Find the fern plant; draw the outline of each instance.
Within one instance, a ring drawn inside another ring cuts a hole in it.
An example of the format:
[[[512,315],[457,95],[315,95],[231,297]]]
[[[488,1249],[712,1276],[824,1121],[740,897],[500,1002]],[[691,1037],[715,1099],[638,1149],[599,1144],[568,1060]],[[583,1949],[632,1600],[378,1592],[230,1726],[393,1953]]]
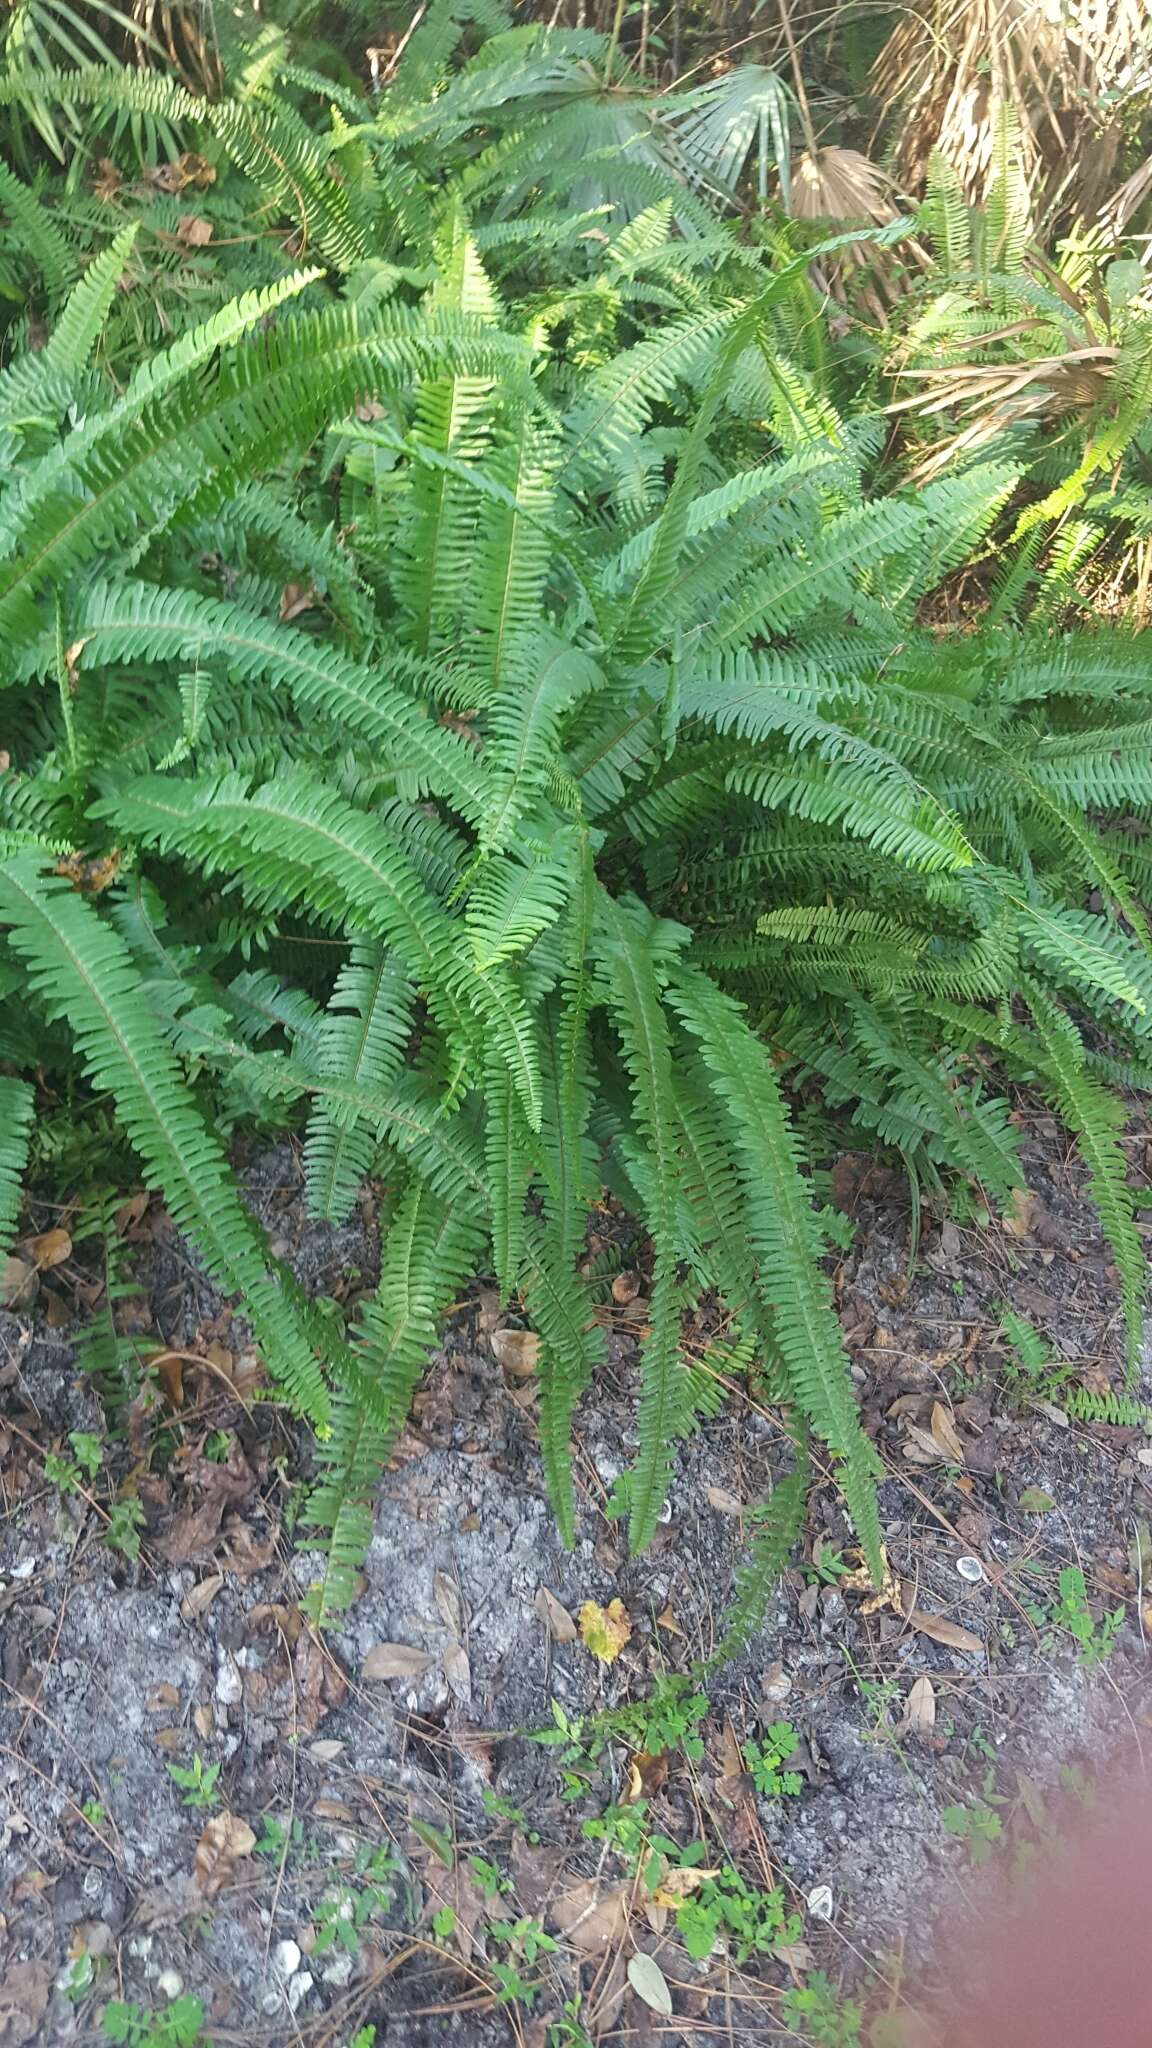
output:
[[[811,337],[805,261],[765,243],[705,273],[684,262],[666,196],[594,245],[611,312],[592,349],[561,311],[554,280],[486,258],[455,187],[425,213],[423,266],[383,288],[358,241],[374,218],[371,179],[330,180],[321,209],[251,157],[277,205],[299,204],[323,259],[194,323],[114,389],[91,368],[99,321],[124,245],[97,259],[65,304],[53,341],[0,382],[7,462],[0,506],[0,637],[12,686],[12,763],[0,779],[0,1055],[15,1069],[69,1043],[208,1269],[241,1305],[285,1394],[325,1431],[311,1513],[329,1548],[316,1614],[346,1602],[369,1527],[372,1489],[446,1308],[472,1273],[491,1269],[539,1333],[540,1451],[560,1529],[574,1533],[570,1421],[603,1347],[580,1257],[589,1205],[609,1183],[651,1236],[654,1265],[627,1510],[634,1545],[651,1537],[702,1392],[679,1338],[684,1311],[715,1297],[804,1433],[824,1447],[873,1570],[879,1572],[878,1463],[858,1419],[793,1107],[820,1094],[925,1172],[965,1175],[998,1198],[1020,1181],[999,1071],[1045,1091],[1077,1134],[1118,1266],[1134,1346],[1142,1275],[1100,1037],[1138,1058],[1149,1024],[1152,976],[1130,845],[1149,798],[1144,664],[1122,635],[937,640],[917,624],[923,597],[982,544],[1017,482],[1003,461],[886,497],[871,488],[878,422],[844,415]],[[346,1332],[299,1293],[241,1203],[219,1134],[241,1117],[302,1126],[309,1208],[339,1218],[370,1171],[389,1186],[380,1286]],[[253,139],[232,101],[210,118],[237,157]],[[773,1567],[793,1521],[787,1495],[759,1550]],[[674,303],[674,317],[647,328],[640,276]],[[254,73],[245,105],[264,134],[266,79]],[[312,593],[290,618],[281,570]],[[129,99],[174,89],[147,79],[116,87]]]

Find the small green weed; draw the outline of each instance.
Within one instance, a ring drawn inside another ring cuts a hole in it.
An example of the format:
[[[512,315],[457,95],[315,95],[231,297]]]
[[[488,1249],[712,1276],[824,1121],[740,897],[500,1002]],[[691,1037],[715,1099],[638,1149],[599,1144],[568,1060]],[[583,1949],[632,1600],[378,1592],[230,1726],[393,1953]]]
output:
[[[372,1918],[387,1911],[393,1903],[397,1879],[405,1866],[387,1847],[373,1849],[365,1845],[358,1853],[349,1881],[333,1887],[319,1903],[315,1912],[313,1953],[320,1956],[337,1946],[353,1956],[359,1955],[364,1927]]]
[[[219,1762],[206,1763],[201,1755],[196,1754],[191,1768],[171,1763],[167,1766],[169,1776],[182,1791],[184,1805],[194,1809],[208,1807],[214,1804],[217,1797],[216,1786],[221,1768]]]
[[[554,1726],[535,1731],[531,1739],[542,1745],[558,1748],[564,1798],[580,1797],[599,1771],[603,1757],[612,1744],[619,1743],[635,1753],[653,1755],[679,1748],[691,1761],[700,1761],[705,1749],[698,1729],[708,1710],[708,1696],[694,1688],[691,1679],[681,1674],[660,1676],[648,1698],[588,1716],[570,1716],[557,1700],[550,1702]]]
[[[799,1774],[783,1768],[798,1747],[795,1728],[789,1722],[778,1722],[770,1726],[760,1738],[747,1740],[742,1747],[744,1762],[759,1795],[768,1799],[797,1795],[803,1790],[803,1779]]]
[[[814,2048],[856,2048],[861,2039],[862,2015],[860,2007],[853,2001],[841,1999],[824,1973],[814,1970],[803,1987],[790,1989],[783,1998],[782,2016],[789,2027]]]
[[[1069,1633],[1077,1644],[1077,1663],[1084,1667],[1092,1667],[1106,1660],[1114,1651],[1118,1634],[1124,1620],[1125,1610],[1123,1603],[1103,1614],[1097,1622],[1090,1608],[1083,1571],[1077,1566],[1065,1566],[1059,1574],[1059,1597],[1051,1611],[1051,1618],[1055,1625]]]
[[[947,1831],[966,1843],[971,1864],[978,1867],[988,1862],[1003,1833],[1002,1819],[997,1809],[1007,1804],[1004,1797],[995,1791],[995,1769],[990,1765],[983,1775],[981,1796],[966,1804],[958,1803],[945,1807],[941,1814],[942,1823]]]
[[[540,1922],[530,1917],[524,1917],[514,1922],[489,1921],[487,1931],[490,1940],[510,1949],[510,1959],[489,1958],[489,1968],[498,1986],[497,1997],[500,2004],[518,2002],[530,2007],[539,1991],[544,1988],[543,1980],[524,1976],[523,1969],[531,1970],[539,1959],[556,1951],[557,1943],[545,1933]]]
[[[88,1996],[94,1984],[98,1968],[98,1962],[87,1952],[82,1952],[70,1959],[57,1981],[57,1987],[73,2004],[79,2004]]]
[[[194,2048],[200,2039],[204,2016],[200,2001],[183,1995],[162,2011],[151,2012],[135,2004],[117,2000],[112,2001],[104,2008],[101,2023],[104,2038],[125,2048]]]
[[[144,1520],[144,1508],[137,1497],[129,1497],[113,1504],[108,1511],[108,1519],[103,1538],[109,1547],[120,1552],[132,1562],[138,1561],[141,1545],[140,1527]]]

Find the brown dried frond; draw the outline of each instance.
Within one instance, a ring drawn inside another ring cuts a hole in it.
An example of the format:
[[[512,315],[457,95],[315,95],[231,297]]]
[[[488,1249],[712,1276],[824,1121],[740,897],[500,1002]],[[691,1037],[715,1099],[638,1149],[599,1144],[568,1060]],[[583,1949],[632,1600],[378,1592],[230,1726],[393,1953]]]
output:
[[[1152,0],[936,0],[936,5],[904,14],[873,66],[873,82],[882,104],[881,125],[894,134],[897,177],[913,188],[922,185],[930,151],[936,147],[956,168],[970,202],[978,199],[993,161],[998,106],[1011,105],[1019,124],[1022,167],[1030,183],[1036,180],[1048,204],[1071,196],[1081,210],[1093,210],[1112,170],[1122,133],[1114,97],[1134,85],[1152,24]]]

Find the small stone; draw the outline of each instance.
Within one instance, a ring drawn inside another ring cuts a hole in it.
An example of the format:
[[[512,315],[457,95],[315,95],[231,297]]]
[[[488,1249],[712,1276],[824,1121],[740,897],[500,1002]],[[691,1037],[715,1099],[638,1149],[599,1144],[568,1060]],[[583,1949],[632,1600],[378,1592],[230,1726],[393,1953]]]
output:
[[[976,1556],[966,1555],[956,1559],[956,1569],[959,1575],[967,1582],[973,1584],[979,1583],[985,1577],[984,1568],[981,1562]]]
[[[273,1969],[282,1977],[286,1979],[292,1976],[299,1970],[302,1958],[300,1946],[293,1939],[284,1939],[277,1944],[272,1954]]]
[[[325,1984],[341,1989],[346,1987],[350,1982],[355,1964],[355,1959],[351,1952],[343,1949],[322,1972],[322,1980]]]
[[[184,1981],[180,1973],[170,1966],[160,1973],[156,1980],[156,1987],[169,2002],[173,2002],[182,1995],[184,1988]]]
[[[243,1694],[243,1681],[236,1662],[228,1652],[222,1650],[219,1654],[219,1665],[215,1688],[215,1697],[222,1705],[234,1705],[239,1703]]]
[[[286,1997],[290,2010],[294,2013],[313,1988],[314,1980],[310,1972],[302,1971],[292,1977],[286,1987]]]
[[[820,1884],[813,1888],[807,1895],[808,1910],[815,1919],[830,1923],[834,1916],[834,1903],[832,1889],[826,1884]]]

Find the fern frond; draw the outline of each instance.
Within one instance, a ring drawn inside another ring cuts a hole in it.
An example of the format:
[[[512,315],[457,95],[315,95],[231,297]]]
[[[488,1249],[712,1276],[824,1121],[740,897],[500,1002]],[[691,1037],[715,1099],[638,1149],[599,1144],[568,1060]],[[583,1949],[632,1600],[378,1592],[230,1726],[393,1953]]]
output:
[[[857,1416],[840,1329],[819,1264],[821,1243],[770,1056],[753,1034],[738,1006],[699,973],[680,968],[669,982],[668,999],[695,1038],[718,1097],[728,1111],[746,1199],[746,1232],[761,1265],[760,1286],[771,1304],[776,1338],[793,1394],[808,1420],[842,1461],[838,1476],[869,1565],[879,1584],[881,1539],[875,1485],[882,1468]]]
[[[66,1019],[93,1086],[113,1094],[125,1132],[164,1194],[175,1224],[194,1243],[209,1273],[229,1291],[240,1294],[272,1371],[300,1410],[322,1423],[329,1402],[323,1379],[271,1266],[259,1232],[242,1205],[221,1147],[209,1132],[168,1048],[159,1039],[138,988],[135,969],[125,944],[61,877],[44,875],[35,857],[24,853],[0,866],[0,917],[9,927],[9,944],[27,963],[29,987],[46,1016]]]
[[[796,1470],[777,1481],[767,1502],[754,1511],[748,1559],[737,1570],[732,1597],[723,1622],[721,1639],[704,1668],[714,1672],[740,1652],[763,1625],[769,1600],[803,1527],[809,1479],[808,1459],[803,1446],[798,1446],[799,1463]]]
[[[393,1441],[406,1417],[415,1385],[436,1339],[440,1317],[475,1258],[480,1235],[477,1223],[417,1180],[402,1199],[383,1237],[381,1278],[354,1337],[355,1370],[338,1400],[332,1436],[321,1452],[327,1474],[309,1497],[305,1519],[325,1533],[326,1565],[322,1581],[308,1593],[308,1612],[317,1625],[333,1619],[353,1598],[355,1579],[372,1535],[372,1497]]]
[[[8,1252],[19,1213],[35,1100],[32,1088],[22,1081],[0,1076],[0,1259]]]
[[[386,1085],[400,1069],[410,1033],[413,990],[401,969],[384,948],[358,946],[338,978],[326,1016],[319,1030],[316,1057],[321,1078],[337,1078],[355,1092],[361,1085],[374,1090]],[[320,1101],[310,1120],[304,1150],[305,1186],[310,1215],[337,1223],[345,1218],[378,1148],[378,1135],[361,1113],[327,1100]]]
[[[1143,1304],[1146,1274],[1142,1240],[1133,1220],[1133,1199],[1127,1176],[1127,1162],[1117,1134],[1127,1118],[1122,1104],[1087,1073],[1083,1043],[1074,1021],[1047,994],[1031,985],[1023,990],[1045,1058],[1046,1075],[1055,1094],[1055,1104],[1089,1170],[1089,1190],[1117,1268],[1126,1330],[1129,1372],[1135,1372],[1143,1336]]]

